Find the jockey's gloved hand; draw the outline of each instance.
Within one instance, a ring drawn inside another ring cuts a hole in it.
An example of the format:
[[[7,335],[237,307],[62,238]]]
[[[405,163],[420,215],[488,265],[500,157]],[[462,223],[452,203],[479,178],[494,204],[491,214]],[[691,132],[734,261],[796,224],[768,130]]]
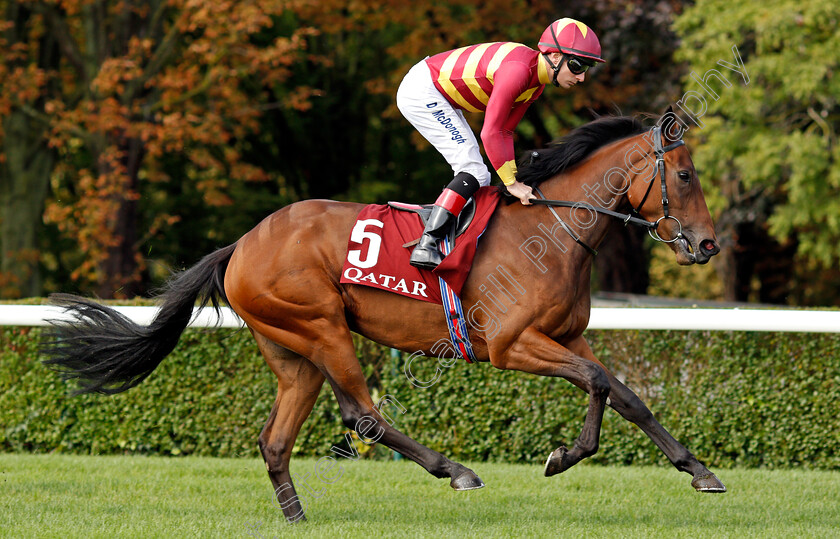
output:
[[[520,200],[523,205],[531,205],[530,199],[534,198],[531,187],[516,180],[513,184],[506,186],[509,193]]]

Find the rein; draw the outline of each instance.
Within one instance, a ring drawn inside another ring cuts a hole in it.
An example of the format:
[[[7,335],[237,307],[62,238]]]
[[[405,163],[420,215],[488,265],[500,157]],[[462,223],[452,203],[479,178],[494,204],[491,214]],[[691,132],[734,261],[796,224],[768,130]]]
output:
[[[554,207],[582,208],[622,220],[625,225],[630,224],[647,228],[649,234],[654,240],[665,243],[672,243],[683,237],[681,221],[669,214],[669,203],[666,184],[664,154],[685,144],[682,139],[663,147],[661,140],[661,126],[657,126],[652,129],[654,140],[654,153],[656,157],[654,176],[659,173],[661,188],[663,212],[663,216],[652,222],[638,216],[640,210],[647,200],[654,182],[650,181],[646,192],[640,203],[629,213],[622,213],[581,202],[573,202],[547,199],[537,185],[533,187],[534,191],[542,198],[529,200],[533,204],[547,206],[562,227],[575,241],[586,249],[592,256],[597,255],[597,251],[585,243],[560,217],[554,209]],[[672,240],[665,240],[658,234],[657,229],[660,222],[667,219],[675,220],[680,230]]]

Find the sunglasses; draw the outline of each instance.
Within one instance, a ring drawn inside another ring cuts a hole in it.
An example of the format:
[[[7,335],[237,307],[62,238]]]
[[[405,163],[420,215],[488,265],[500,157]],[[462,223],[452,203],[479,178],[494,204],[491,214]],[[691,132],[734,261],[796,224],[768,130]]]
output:
[[[575,56],[570,55],[566,55],[567,60],[567,64],[570,72],[575,75],[581,74],[585,72],[595,64],[592,63],[583,61],[583,60]]]

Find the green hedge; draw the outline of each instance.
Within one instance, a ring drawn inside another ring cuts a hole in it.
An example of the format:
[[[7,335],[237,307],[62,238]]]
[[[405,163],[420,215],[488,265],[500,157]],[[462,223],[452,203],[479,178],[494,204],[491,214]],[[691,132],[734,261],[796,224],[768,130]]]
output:
[[[840,469],[840,336],[819,334],[730,332],[592,331],[587,335],[596,354],[647,403],[661,423],[708,466]],[[256,439],[274,401],[276,384],[247,331],[217,330],[187,330],[175,351],[142,385],[117,396],[87,395],[69,398],[67,386],[37,361],[38,329],[6,328],[0,331],[0,451],[65,452],[88,454],[128,453],[220,456],[257,455]],[[422,443],[458,460],[483,460],[541,463],[559,443],[571,444],[578,435],[586,410],[587,396],[566,381],[495,370],[491,365],[459,362],[441,372],[438,382],[425,389],[412,386],[403,370],[406,357],[359,338],[357,345],[375,399],[389,393],[407,409],[403,415],[389,408],[399,428]],[[667,464],[667,460],[641,431],[608,409],[595,462],[615,464]],[[344,429],[334,399],[326,387],[315,409],[303,427],[294,451],[298,455],[328,456],[330,446],[343,443]],[[422,357],[412,364],[415,379],[432,380],[437,360]],[[391,453],[377,446],[365,456],[388,459]]]

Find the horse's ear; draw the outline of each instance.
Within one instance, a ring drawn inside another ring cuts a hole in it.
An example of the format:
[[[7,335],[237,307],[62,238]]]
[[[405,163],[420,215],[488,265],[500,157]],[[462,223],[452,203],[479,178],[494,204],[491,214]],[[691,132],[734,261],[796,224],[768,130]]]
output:
[[[675,113],[672,106],[669,105],[662,117],[660,118],[658,123],[661,127],[662,134],[666,144],[681,140],[684,133],[688,128],[688,127]]]

